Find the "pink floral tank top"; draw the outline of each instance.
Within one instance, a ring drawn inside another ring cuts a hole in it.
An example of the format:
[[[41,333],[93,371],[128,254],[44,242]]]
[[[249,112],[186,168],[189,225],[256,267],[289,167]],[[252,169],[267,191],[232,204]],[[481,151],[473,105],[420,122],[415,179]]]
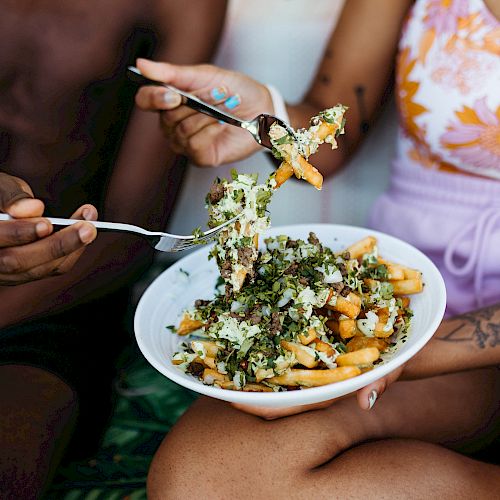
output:
[[[416,0],[405,25],[399,45],[396,75],[398,109],[400,114],[400,126],[397,151],[397,158],[400,164],[413,168],[426,168],[477,175],[500,180],[500,23],[481,0]]]

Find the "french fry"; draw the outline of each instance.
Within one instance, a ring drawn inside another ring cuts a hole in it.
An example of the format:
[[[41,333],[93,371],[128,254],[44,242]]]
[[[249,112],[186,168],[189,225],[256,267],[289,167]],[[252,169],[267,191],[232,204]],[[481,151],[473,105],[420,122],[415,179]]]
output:
[[[393,264],[389,263],[384,265],[386,266],[388,272],[389,280],[404,280],[405,276],[404,267],[397,264]]]
[[[370,278],[367,278],[363,279],[364,284],[368,287],[370,291],[371,291],[375,290],[380,282],[377,280]]]
[[[332,309],[339,312],[344,315],[354,320],[359,315],[361,308],[361,298],[352,292],[350,292],[349,296],[345,298],[339,295],[336,298],[336,303],[332,306],[328,304],[324,305],[329,309]]]
[[[302,333],[298,335],[298,338],[301,343],[301,344],[306,345],[310,344],[313,340],[317,338],[317,334],[314,328],[309,328],[307,332],[303,335]]]
[[[417,279],[422,280],[422,274],[420,271],[413,269],[405,267],[403,268],[404,272],[404,275],[405,279]]]
[[[368,365],[379,358],[380,354],[379,350],[374,347],[369,347],[358,350],[344,354],[338,356],[335,361],[339,367],[348,366]]]
[[[344,319],[339,319],[339,333],[342,339],[347,339],[355,336],[357,331],[356,324],[355,320],[350,318]]]
[[[390,281],[393,287],[394,291],[394,295],[405,295],[419,293],[423,291],[423,283],[421,279],[406,279],[404,280],[394,281]]]
[[[281,375],[268,379],[268,382],[278,385],[291,386],[298,386],[311,387],[320,386],[340,381],[357,376],[361,373],[360,369],[354,366],[347,366],[340,368],[329,369],[323,370],[310,370],[292,369]]]
[[[191,347],[196,353],[196,344],[201,344],[205,350],[207,356],[214,358],[216,357],[217,353],[220,348],[216,343],[212,341],[200,340],[194,340],[192,341],[191,342]]]
[[[272,369],[270,369],[258,368],[255,372],[256,381],[259,382],[274,375],[274,373]]]
[[[341,253],[348,252],[351,259],[357,259],[361,257],[366,253],[369,253],[373,251],[373,249],[377,242],[376,238],[372,236],[368,236],[353,244],[348,247]]]
[[[421,272],[417,270],[398,264],[396,264],[379,257],[378,262],[385,265],[389,268],[390,267],[395,267],[398,269],[397,276],[403,275],[403,277],[392,277],[389,270],[390,279],[396,280],[403,279],[421,279]]]
[[[233,381],[224,381],[219,384],[220,387],[224,389],[235,390],[240,390],[244,392],[273,392],[273,389],[263,384],[249,383],[244,386],[240,389],[237,389]]]
[[[292,176],[294,172],[293,173],[293,168],[290,164],[286,162],[282,162],[276,171],[275,175],[276,187],[277,189]]]
[[[300,364],[309,368],[317,367],[319,361],[316,360],[315,356],[310,353],[308,348],[300,344],[290,342],[283,340],[279,343],[284,349],[293,353],[294,353],[297,360]]]
[[[317,339],[310,344],[319,352],[324,352],[328,357],[332,357],[335,353],[335,351],[333,347],[329,344],[321,340]]]
[[[340,333],[339,326],[339,322],[336,318],[332,318],[328,320],[327,320],[325,324],[333,333],[338,334]]]
[[[230,379],[226,376],[228,375],[221,374],[217,371],[213,369],[209,368],[205,368],[203,372],[202,378],[204,383],[209,385],[213,385],[216,381],[217,382],[221,383],[229,380]]]
[[[404,308],[408,308],[410,305],[410,297],[404,296],[402,297],[400,297],[400,299],[402,303],[402,307]]]
[[[243,391],[246,392],[273,392],[273,389],[263,384],[249,383],[243,387]]]
[[[374,334],[376,337],[385,338],[391,336],[394,331],[392,327],[386,331],[385,329],[389,318],[389,310],[386,308],[382,308],[377,311],[377,315],[379,319],[376,325],[375,324]]]
[[[182,318],[178,327],[177,332],[178,335],[186,335],[202,327],[203,323],[200,321],[192,319],[189,314],[185,313]]]
[[[206,357],[202,359],[203,358],[198,357],[194,359],[194,363],[199,363],[205,366],[214,370],[216,370],[216,367],[215,358],[206,356]]]
[[[322,188],[323,178],[322,174],[303,157],[299,155],[292,159],[292,144],[287,144],[283,146],[282,151],[285,161],[291,165],[294,173],[298,179],[304,179],[319,190]]]
[[[242,287],[246,277],[249,271],[243,268],[242,268],[237,271],[236,276],[236,282],[234,285],[234,289],[235,291],[239,291]]]
[[[388,345],[384,340],[378,338],[372,337],[360,336],[356,336],[349,341],[346,345],[348,352],[358,351],[358,350],[371,347],[376,348],[381,352],[383,352],[387,349]]]
[[[384,330],[385,324],[386,323],[382,323],[378,322],[375,328],[374,333],[375,337],[380,338],[387,338],[391,336],[394,332],[394,329],[391,327],[388,331]]]

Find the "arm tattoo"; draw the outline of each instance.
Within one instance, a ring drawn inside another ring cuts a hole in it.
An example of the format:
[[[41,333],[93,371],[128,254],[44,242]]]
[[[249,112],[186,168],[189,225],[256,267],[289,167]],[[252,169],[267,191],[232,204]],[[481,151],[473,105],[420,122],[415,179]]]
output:
[[[325,74],[322,74],[320,77],[320,82],[325,85],[329,85],[331,83],[331,79],[329,75]]]
[[[475,344],[479,348],[495,347],[500,345],[500,305],[493,305],[480,310],[460,315],[452,320],[457,323],[456,327],[445,335],[435,339],[448,342],[467,342]]]
[[[360,132],[365,135],[369,129],[369,123],[367,118],[367,114],[365,104],[365,87],[361,85],[357,85],[354,90],[356,95],[357,104],[359,109],[360,117]]]

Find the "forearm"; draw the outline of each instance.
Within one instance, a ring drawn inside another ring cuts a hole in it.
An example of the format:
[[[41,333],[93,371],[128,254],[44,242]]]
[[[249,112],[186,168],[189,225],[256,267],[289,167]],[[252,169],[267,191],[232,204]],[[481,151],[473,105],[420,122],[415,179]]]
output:
[[[345,135],[338,137],[339,149],[333,151],[324,144],[314,157],[314,164],[325,176],[331,174],[346,162],[366,135],[382,108],[391,86],[394,63],[401,26],[412,0],[352,0],[346,3],[334,32],[326,47],[322,61],[311,86],[300,104],[288,108],[293,127],[303,127],[308,125],[308,119],[319,111],[339,103],[348,106]]]
[[[464,314],[449,320],[445,320],[429,343],[413,358],[406,364],[402,379],[416,379],[495,365],[500,363],[500,303],[480,310]]]
[[[147,243],[137,237],[108,234],[100,234],[94,243],[89,246],[71,270],[64,274],[21,285],[0,287],[0,328],[34,318],[58,312],[91,300],[98,299],[115,291],[122,287],[132,285],[150,265],[152,250]]]

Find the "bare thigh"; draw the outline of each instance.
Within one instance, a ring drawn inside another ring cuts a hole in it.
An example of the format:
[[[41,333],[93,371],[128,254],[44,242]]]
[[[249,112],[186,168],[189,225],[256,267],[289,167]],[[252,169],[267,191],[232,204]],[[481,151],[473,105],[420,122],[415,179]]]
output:
[[[0,498],[19,498],[25,499],[38,498],[59,460],[73,428],[76,411],[76,400],[73,391],[60,379],[54,375],[39,368],[21,365],[2,365],[0,369],[0,494]]]
[[[342,400],[325,409],[268,422],[240,412],[225,403],[205,398],[196,401],[165,439],[155,456],[148,479],[149,499],[183,498],[192,495],[208,498],[293,498],[312,493],[319,498],[334,497],[333,490],[350,482],[358,484],[360,475],[369,473],[383,483],[388,498],[398,498],[390,493],[390,484],[397,491],[404,476],[397,473],[409,465],[409,456],[415,461],[419,455],[432,455],[427,464],[439,463],[445,457],[454,457],[447,468],[452,478],[461,474],[466,466],[480,468],[484,474],[466,475],[467,482],[477,491],[484,491],[484,477],[499,477],[496,467],[472,460],[442,447],[454,449],[471,448],[478,442],[484,443],[494,437],[500,385],[497,369],[489,369],[463,373],[410,382],[398,382],[392,386],[370,412],[359,410],[354,398]],[[413,444],[412,453],[405,454],[403,445],[387,444],[386,440],[391,438],[423,441],[419,445],[430,447],[424,450]],[[369,455],[366,450],[379,453],[389,459],[393,471],[390,475],[386,466],[378,476],[382,468],[378,458]],[[411,468],[418,480],[429,479],[429,468]],[[343,468],[341,479],[334,474],[335,468],[347,463],[349,468]],[[350,498],[370,497],[370,490],[360,488],[359,495]],[[359,445],[368,441],[378,441],[362,449]],[[447,484],[462,485],[463,481],[453,483],[448,476]],[[356,452],[356,461],[345,461]],[[441,472],[442,468],[430,467],[431,471]],[[357,467],[357,461],[371,466]]]

